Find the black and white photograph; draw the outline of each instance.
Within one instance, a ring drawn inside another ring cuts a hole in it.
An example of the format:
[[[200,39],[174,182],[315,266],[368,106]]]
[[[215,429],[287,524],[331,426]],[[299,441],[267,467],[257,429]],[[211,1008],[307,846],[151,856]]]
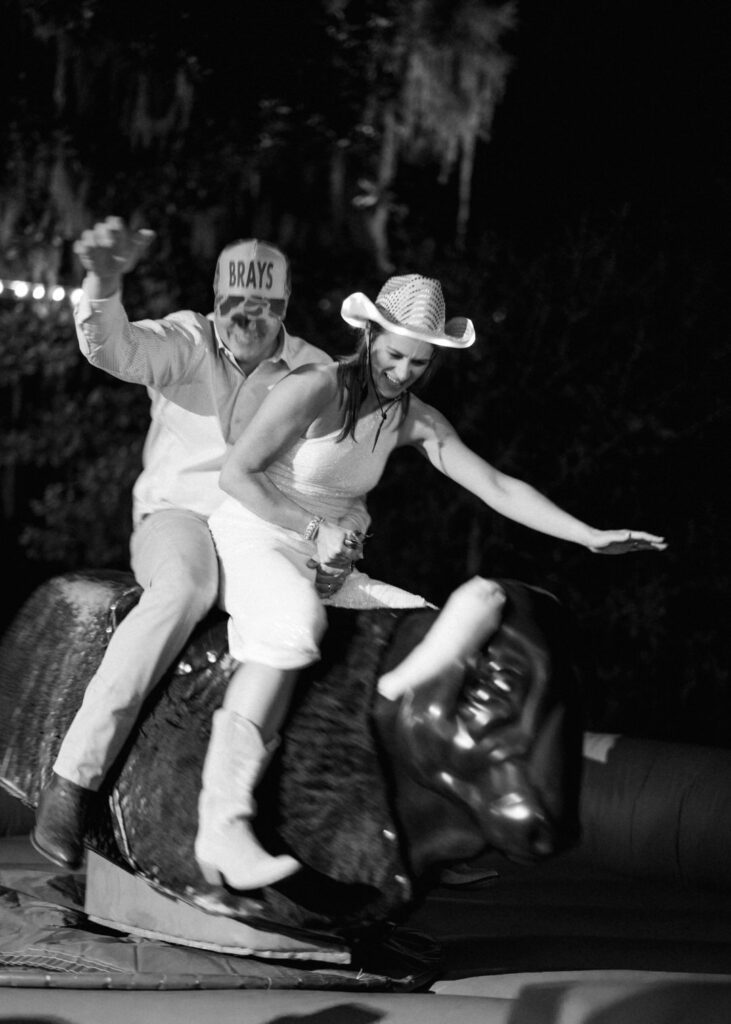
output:
[[[722,1024],[731,1019],[731,572],[727,470],[731,445],[731,144],[728,12],[711,0],[684,7],[651,0],[242,0],[0,0],[0,153],[0,498],[6,569],[0,619],[0,1024],[209,1024]]]

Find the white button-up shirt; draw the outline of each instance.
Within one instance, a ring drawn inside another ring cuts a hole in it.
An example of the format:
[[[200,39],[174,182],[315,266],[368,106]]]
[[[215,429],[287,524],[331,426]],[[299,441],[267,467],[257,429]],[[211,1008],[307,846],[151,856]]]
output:
[[[207,317],[189,310],[176,312],[160,320],[129,321],[118,294],[103,300],[90,300],[84,293],[74,309],[79,346],[90,363],[120,379],[146,386],[151,400],[151,422],[143,449],[143,469],[133,489],[133,518],[135,526],[145,514],[169,508],[186,508],[208,517],[225,497],[217,483],[227,447],[235,442],[270,389],[292,369],[308,363],[331,362],[326,352],[282,330],[283,339],[277,351],[247,376],[216,334],[212,313]],[[369,519],[364,505],[361,528],[365,530]]]

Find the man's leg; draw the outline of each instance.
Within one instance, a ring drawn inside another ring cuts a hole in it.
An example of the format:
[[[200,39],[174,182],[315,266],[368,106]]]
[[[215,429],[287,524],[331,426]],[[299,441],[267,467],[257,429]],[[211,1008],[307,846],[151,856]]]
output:
[[[134,532],[131,544],[133,572],[144,590],[140,601],[114,632],[99,668],[87,686],[84,699],[62,743],[54,768],[54,779],[41,800],[33,839],[39,849],[56,862],[72,867],[81,860],[84,817],[91,791],[97,790],[132,729],[144,700],[181,650],[195,625],[214,605],[219,585],[216,553],[205,519],[185,510],[170,510],[149,515]]]

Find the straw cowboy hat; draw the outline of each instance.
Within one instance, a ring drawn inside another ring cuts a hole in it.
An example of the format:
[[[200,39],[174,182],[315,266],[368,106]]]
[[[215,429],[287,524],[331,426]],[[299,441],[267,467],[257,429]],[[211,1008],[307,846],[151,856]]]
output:
[[[444,347],[463,348],[471,346],[476,338],[472,321],[463,317],[454,318],[445,323],[445,303],[440,283],[436,280],[415,274],[390,277],[381,289],[374,304],[365,294],[358,292],[349,295],[342,304],[341,315],[349,325],[360,328],[366,327],[369,322],[375,322],[389,332]]]

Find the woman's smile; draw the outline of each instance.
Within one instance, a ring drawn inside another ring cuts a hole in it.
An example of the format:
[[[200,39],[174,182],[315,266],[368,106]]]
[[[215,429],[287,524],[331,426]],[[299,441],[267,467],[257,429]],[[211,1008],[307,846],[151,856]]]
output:
[[[408,382],[408,377],[405,381],[399,378],[391,375],[388,371],[384,371],[383,375],[390,386],[399,389],[407,388]]]

